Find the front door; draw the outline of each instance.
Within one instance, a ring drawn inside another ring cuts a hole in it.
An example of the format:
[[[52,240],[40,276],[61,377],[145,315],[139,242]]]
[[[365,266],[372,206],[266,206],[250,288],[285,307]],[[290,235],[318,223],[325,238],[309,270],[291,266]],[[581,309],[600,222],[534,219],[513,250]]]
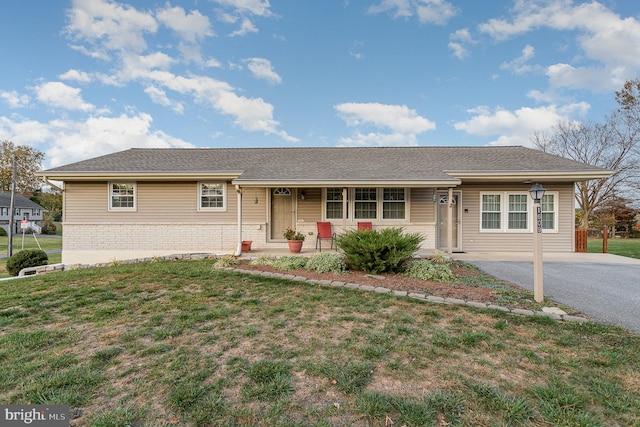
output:
[[[286,228],[290,227],[293,228],[293,219],[294,214],[293,205],[293,199],[291,189],[287,188],[275,188],[271,190],[271,222],[270,239],[277,240],[284,239],[283,234]]]
[[[437,193],[437,208],[438,234],[437,245],[438,249],[446,251],[448,247],[448,193]],[[460,192],[454,192],[452,202],[452,251],[461,251],[461,234],[459,228],[460,220],[460,203],[459,203],[461,196]]]

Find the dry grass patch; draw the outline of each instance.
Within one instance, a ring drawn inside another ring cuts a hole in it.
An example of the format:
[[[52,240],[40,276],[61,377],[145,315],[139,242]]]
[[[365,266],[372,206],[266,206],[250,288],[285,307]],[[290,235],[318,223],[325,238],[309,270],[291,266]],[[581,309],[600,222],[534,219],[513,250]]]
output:
[[[73,406],[73,425],[92,426],[149,425],[381,426],[392,422],[396,425],[634,425],[640,423],[640,338],[619,328],[593,324],[566,324],[467,307],[438,305],[385,295],[211,270],[211,261],[180,261],[116,266],[51,274],[0,286],[0,400],[9,403],[61,403]]]

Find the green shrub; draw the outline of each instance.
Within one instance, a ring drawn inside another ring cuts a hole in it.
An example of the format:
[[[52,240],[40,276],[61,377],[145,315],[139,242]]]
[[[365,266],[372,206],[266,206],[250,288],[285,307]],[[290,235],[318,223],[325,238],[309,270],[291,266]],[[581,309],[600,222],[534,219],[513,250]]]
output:
[[[278,270],[283,270],[287,271],[296,270],[304,268],[307,262],[306,258],[299,256],[284,256],[273,260],[271,266]]]
[[[435,264],[428,260],[424,259],[410,262],[406,267],[404,275],[423,280],[442,282],[452,282],[456,280],[455,276],[447,265],[443,264]]]
[[[8,259],[6,266],[6,270],[13,276],[17,276],[22,269],[24,268],[47,265],[48,261],[48,256],[44,251],[32,249],[34,250],[24,250],[17,253]]]
[[[344,258],[342,255],[335,253],[320,253],[311,257],[307,262],[305,268],[319,273],[331,272],[336,273],[343,273],[348,269]]]
[[[55,235],[57,230],[56,226],[53,222],[49,221],[45,221],[42,226],[41,231],[42,234],[47,235]]]
[[[416,233],[404,234],[401,228],[389,228],[379,231],[375,230],[351,231],[337,237],[336,244],[345,254],[350,268],[354,270],[360,270],[371,273],[379,273],[383,272],[398,273],[402,268],[402,264],[417,250],[424,239],[421,235]]]
[[[261,265],[272,266],[274,261],[276,259],[268,255],[263,255],[258,257],[251,260],[250,263],[252,265]]]
[[[7,232],[4,228],[0,227],[0,236],[7,236]]]

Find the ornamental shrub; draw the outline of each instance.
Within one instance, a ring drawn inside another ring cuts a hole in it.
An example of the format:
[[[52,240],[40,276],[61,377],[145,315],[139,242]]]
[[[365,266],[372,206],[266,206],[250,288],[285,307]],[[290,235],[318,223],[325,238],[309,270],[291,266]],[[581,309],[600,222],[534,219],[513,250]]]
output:
[[[406,267],[404,275],[423,280],[442,282],[452,282],[456,280],[455,276],[447,265],[443,264],[435,264],[428,260],[424,259],[410,262]]]
[[[296,270],[304,268],[307,262],[306,258],[299,256],[285,256],[278,258],[274,259],[271,265],[274,268],[278,270],[283,270],[287,271]]]
[[[333,272],[334,273],[343,273],[348,269],[344,258],[342,255],[335,253],[318,253],[308,259],[305,269],[314,271],[317,273]]]
[[[4,228],[0,227],[0,236],[6,236],[8,235],[6,230]]]
[[[17,276],[22,269],[25,268],[40,266],[48,264],[48,256],[44,251],[32,249],[34,250],[24,250],[15,254],[8,259],[6,265],[6,271],[13,276]]]
[[[402,228],[388,228],[380,231],[376,230],[350,231],[337,237],[336,244],[345,254],[349,267],[354,270],[359,270],[375,274],[384,272],[395,273],[401,271],[403,263],[414,253],[419,249],[421,243],[424,239],[420,234],[414,233],[404,234]]]

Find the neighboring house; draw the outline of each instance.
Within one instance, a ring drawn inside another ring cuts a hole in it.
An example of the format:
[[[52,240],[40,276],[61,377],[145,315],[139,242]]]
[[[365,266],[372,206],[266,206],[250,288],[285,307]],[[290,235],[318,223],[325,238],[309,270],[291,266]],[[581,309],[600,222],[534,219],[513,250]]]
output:
[[[522,147],[397,147],[392,148],[258,148],[214,149],[131,149],[39,172],[45,179],[63,182],[64,240],[62,262],[67,263],[86,263],[178,253],[199,252],[209,253],[240,252],[241,240],[252,240],[252,248],[286,248],[282,233],[286,227],[296,228],[307,236],[306,249],[315,247],[316,221],[330,221],[336,233],[354,229],[360,221],[373,222],[373,228],[398,227],[424,235],[423,251],[439,249],[451,252],[532,251],[533,205],[528,192],[533,183],[541,183],[548,190],[542,203],[542,219],[544,251],[574,252],[574,183],[609,176],[610,171]]]
[[[42,226],[43,214],[46,210],[41,206],[25,197],[16,193],[14,196],[14,234],[22,233],[21,222],[25,220],[38,226]],[[8,232],[9,228],[11,193],[6,193],[0,192],[0,227]]]

